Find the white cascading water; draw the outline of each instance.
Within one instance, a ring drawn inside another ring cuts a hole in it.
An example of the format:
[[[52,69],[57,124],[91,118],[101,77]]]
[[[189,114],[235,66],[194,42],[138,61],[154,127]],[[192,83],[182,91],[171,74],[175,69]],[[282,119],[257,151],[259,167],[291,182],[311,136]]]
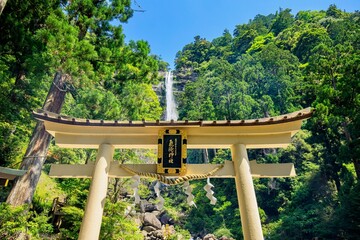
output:
[[[166,97],[166,115],[165,117],[167,121],[172,120],[176,120],[178,119],[178,115],[176,107],[176,103],[174,98],[173,89],[173,75],[171,71],[170,71],[166,73],[165,83]]]

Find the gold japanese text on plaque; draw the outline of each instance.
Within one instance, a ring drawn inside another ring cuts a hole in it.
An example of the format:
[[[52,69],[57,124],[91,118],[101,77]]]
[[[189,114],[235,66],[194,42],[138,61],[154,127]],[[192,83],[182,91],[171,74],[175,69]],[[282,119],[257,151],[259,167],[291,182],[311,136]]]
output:
[[[158,156],[157,173],[173,175],[183,175],[186,173],[187,151],[187,141],[186,132],[182,130],[171,129],[167,129],[159,132],[158,143]]]

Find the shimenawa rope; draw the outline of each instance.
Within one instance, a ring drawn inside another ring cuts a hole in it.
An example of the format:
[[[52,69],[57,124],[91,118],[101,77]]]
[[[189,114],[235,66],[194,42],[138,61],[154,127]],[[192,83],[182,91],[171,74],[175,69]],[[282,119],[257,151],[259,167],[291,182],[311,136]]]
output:
[[[153,173],[137,172],[123,165],[120,165],[121,168],[132,174],[141,176],[145,177],[154,178],[163,183],[170,185],[174,185],[182,183],[190,180],[197,179],[205,179],[211,176],[217,172],[219,170],[225,166],[222,164],[211,171],[205,174],[194,174],[185,176],[181,176],[175,179],[176,178],[168,178],[163,175],[155,173]]]

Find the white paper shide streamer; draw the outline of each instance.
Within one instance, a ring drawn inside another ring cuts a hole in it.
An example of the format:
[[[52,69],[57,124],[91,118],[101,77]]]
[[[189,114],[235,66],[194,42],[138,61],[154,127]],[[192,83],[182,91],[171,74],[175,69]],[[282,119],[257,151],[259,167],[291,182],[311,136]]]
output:
[[[126,216],[129,215],[129,214],[134,212],[134,211],[131,206],[127,206],[124,211],[124,215]]]
[[[140,176],[138,175],[134,175],[132,178],[133,182],[131,186],[131,189],[132,187],[134,191],[135,203],[136,204],[140,203],[140,197],[138,191],[138,187],[140,183]]]
[[[164,204],[164,200],[162,196],[160,194],[160,183],[158,180],[155,186],[154,185],[154,190],[157,196],[157,201],[158,201],[157,205],[159,210],[161,210],[163,208]]]
[[[187,198],[187,202],[189,206],[195,206],[196,208],[196,205],[194,201],[193,202],[194,198],[194,197],[192,193],[192,188],[189,183],[189,181],[186,181],[183,185],[184,191],[185,189],[185,193],[188,197]]]
[[[204,190],[207,192],[206,197],[208,197],[210,201],[210,204],[215,205],[217,201],[217,199],[213,196],[214,192],[210,189],[215,186],[210,183],[210,178],[207,178],[207,183],[204,187]]]

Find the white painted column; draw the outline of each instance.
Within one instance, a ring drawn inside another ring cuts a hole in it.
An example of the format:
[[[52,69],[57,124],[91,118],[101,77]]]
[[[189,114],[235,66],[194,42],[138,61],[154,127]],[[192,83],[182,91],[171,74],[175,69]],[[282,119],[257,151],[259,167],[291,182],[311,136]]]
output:
[[[234,162],[235,179],[237,192],[238,200],[240,211],[243,235],[245,240],[263,240],[263,236],[259,212],[252,178],[250,168],[246,147],[244,144],[236,144],[231,147],[232,154],[232,158]]]
[[[81,226],[78,240],[97,240],[99,237],[102,219],[103,211],[106,199],[108,184],[108,175],[110,167],[110,164],[113,158],[114,148],[111,144],[103,144],[99,146],[99,147],[96,161],[93,172],[91,184],[86,206],[83,220]]]

